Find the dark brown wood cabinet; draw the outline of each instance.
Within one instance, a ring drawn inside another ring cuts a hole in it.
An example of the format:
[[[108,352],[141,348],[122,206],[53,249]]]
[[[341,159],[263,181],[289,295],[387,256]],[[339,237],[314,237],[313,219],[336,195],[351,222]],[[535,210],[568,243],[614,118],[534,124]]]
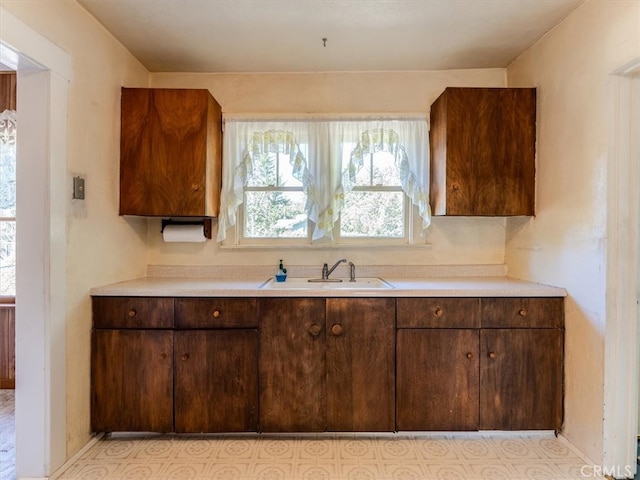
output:
[[[560,298],[272,298],[213,298],[93,297],[93,322],[91,363],[91,426],[93,431],[146,431],[192,433],[209,432],[287,432],[435,430],[560,430],[563,418],[564,299]]]
[[[260,388],[260,430],[266,432],[321,432],[326,430],[326,373],[325,352],[326,348],[325,327],[325,300],[321,298],[260,298],[258,302],[258,315],[260,320],[259,335],[260,339],[259,356]]]
[[[173,332],[169,330],[113,329],[93,330],[92,338],[91,391],[91,427],[93,432],[134,431],[173,432]]]
[[[395,298],[326,298],[327,368],[327,430],[332,431],[395,431]]]
[[[479,409],[479,354],[480,298],[397,298],[397,378],[396,422],[398,430],[474,430],[478,429]]]
[[[258,427],[258,345],[256,307],[256,299],[131,297],[93,297],[92,394],[91,422],[93,431],[146,431],[190,433],[256,431]]]
[[[524,429],[540,429],[559,430],[563,420],[563,397],[564,303],[562,298],[491,298],[482,300],[482,329],[480,339],[480,408],[481,412],[479,429],[519,430]]]
[[[430,117],[431,180],[430,199],[433,215],[482,216],[534,215],[535,185],[536,97],[536,88],[446,88],[431,106]]]
[[[226,329],[222,330],[189,330],[175,332],[175,355],[174,359],[175,371],[175,431],[181,433],[257,431],[258,427],[258,338],[256,329]]]
[[[395,405],[395,299],[320,298],[265,298],[259,300],[260,334],[260,429],[265,432],[326,431],[393,431],[395,427],[394,415]]]
[[[562,298],[401,299],[397,300],[398,329],[397,336],[397,386],[396,417],[398,430],[559,430],[562,424],[563,410],[563,339],[564,311]]]
[[[122,88],[121,113],[120,215],[217,217],[219,209],[221,178],[221,107],[206,89],[168,89]]]

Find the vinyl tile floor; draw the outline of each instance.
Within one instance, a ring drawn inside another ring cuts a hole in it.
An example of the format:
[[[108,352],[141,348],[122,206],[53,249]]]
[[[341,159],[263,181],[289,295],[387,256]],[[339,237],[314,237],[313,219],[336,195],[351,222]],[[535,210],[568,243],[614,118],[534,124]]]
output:
[[[14,390],[0,390],[0,480],[15,480],[15,427]]]
[[[53,476],[58,480],[215,480],[219,479],[232,480],[348,480],[437,479],[456,480],[505,479],[570,480],[603,478],[595,475],[592,466],[568,442],[547,432],[476,432],[472,433],[385,434],[257,435],[194,436],[114,435],[98,440],[63,471]],[[15,480],[15,458],[14,391],[0,389],[0,480]]]
[[[457,480],[503,479],[518,480],[530,479],[559,480],[597,478],[591,466],[563,438],[555,438],[552,433],[481,433],[467,434],[433,434],[329,435],[241,435],[192,437],[174,436],[148,436],[144,437],[116,436],[106,437],[96,443],[59,476],[59,480],[190,479],[238,479],[291,480],[438,479]]]

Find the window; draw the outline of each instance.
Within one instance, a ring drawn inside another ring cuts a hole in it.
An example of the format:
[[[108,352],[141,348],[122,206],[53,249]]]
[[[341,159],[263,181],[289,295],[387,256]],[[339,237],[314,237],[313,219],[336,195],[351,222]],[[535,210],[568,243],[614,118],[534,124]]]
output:
[[[396,166],[392,155],[387,152],[374,152],[366,154],[362,167],[356,175],[356,182],[352,189],[344,195],[344,204],[341,210],[339,234],[340,238],[371,238],[392,239],[405,238],[407,234],[408,203],[401,185],[399,170]],[[350,153],[357,146],[349,143],[346,148]],[[349,158],[346,154],[343,158]]]
[[[243,230],[243,237],[248,239],[257,238],[307,238],[307,216],[305,212],[306,201],[302,183],[292,175],[290,164],[290,155],[276,151],[259,155],[253,165],[253,175],[248,180],[244,189]]]
[[[219,222],[218,241],[226,240],[227,229],[235,226],[233,238],[227,239],[226,244],[309,244],[317,242],[336,244],[351,243],[407,243],[411,241],[413,205],[424,230],[430,223],[430,214],[426,190],[429,169],[427,124],[425,120],[357,120],[271,121],[259,122],[225,120],[223,184]]]
[[[12,110],[6,110],[0,114],[0,296],[15,296],[15,281],[16,267],[15,245],[16,225],[15,221],[16,209],[16,142],[16,112]]]

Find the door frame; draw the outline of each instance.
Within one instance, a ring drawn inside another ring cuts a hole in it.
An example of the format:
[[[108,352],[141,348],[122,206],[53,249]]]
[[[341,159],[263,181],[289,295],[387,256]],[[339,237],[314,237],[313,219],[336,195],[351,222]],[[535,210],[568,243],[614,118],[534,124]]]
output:
[[[640,170],[638,159],[640,148],[638,137],[640,129],[640,57],[618,69],[610,76],[608,84],[610,102],[607,114],[609,147],[607,168],[606,283],[605,375],[604,382],[603,467],[618,478],[637,471],[637,450],[640,359],[639,355],[638,324],[639,315],[638,296],[640,284],[640,195],[636,187],[640,182]]]
[[[17,71],[17,94],[19,134],[17,138],[18,162],[17,166],[16,337],[16,478],[46,478],[66,461],[66,456],[66,252],[67,235],[66,210],[68,189],[67,160],[67,90],[73,74],[72,57],[0,6],[0,62]]]

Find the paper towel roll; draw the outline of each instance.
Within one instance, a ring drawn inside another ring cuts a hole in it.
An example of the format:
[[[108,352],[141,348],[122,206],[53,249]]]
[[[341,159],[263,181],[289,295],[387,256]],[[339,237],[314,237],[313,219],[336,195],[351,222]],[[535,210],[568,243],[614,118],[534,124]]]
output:
[[[165,242],[203,242],[207,239],[204,234],[204,225],[189,225],[171,224],[164,227],[162,234]]]

